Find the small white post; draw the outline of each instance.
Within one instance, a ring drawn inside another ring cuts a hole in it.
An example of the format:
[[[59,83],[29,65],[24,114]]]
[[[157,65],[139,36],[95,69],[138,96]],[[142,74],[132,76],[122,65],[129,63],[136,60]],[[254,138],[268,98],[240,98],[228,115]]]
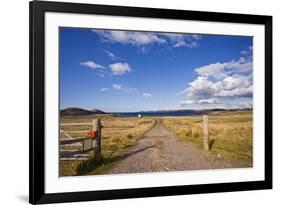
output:
[[[209,151],[209,143],[208,128],[208,115],[203,115],[203,125],[204,141],[204,149],[205,151]]]

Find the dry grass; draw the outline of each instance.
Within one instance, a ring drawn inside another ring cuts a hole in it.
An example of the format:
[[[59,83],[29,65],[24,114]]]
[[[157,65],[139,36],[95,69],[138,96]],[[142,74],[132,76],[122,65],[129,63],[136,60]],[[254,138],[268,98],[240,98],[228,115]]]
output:
[[[61,123],[89,122],[93,119],[97,118],[101,118],[102,130],[102,158],[97,158],[93,156],[93,158],[87,161],[82,162],[72,161],[60,161],[60,176],[86,175],[87,174],[98,174],[102,173],[109,168],[122,157],[123,151],[128,147],[134,145],[137,141],[141,137],[154,126],[155,120],[148,118],[132,118],[134,117],[126,118],[116,117],[104,115],[99,116],[96,115],[92,116],[86,116],[64,117],[61,118]],[[68,127],[63,127],[64,130],[90,130],[90,126],[70,126]],[[75,134],[70,135],[73,137],[84,137],[85,133]],[[65,137],[62,133],[59,137]]]
[[[125,149],[133,145],[147,132],[154,126],[156,118],[142,117],[144,118],[124,118],[105,115],[95,116],[64,117],[60,118],[62,123],[89,122],[95,118],[101,118],[102,127],[102,158],[94,157],[87,161],[60,161],[60,176],[66,176],[96,174],[103,174],[115,164],[122,159]],[[237,160],[242,163],[245,167],[252,166],[253,138],[253,124],[252,111],[235,111],[231,112],[214,112],[209,115],[209,127],[210,149],[209,155],[224,156]],[[178,139],[184,142],[191,142],[195,144],[198,149],[203,151],[203,139],[202,116],[186,116],[182,117],[157,117],[157,119],[161,119],[164,125],[174,133]],[[90,126],[82,126],[78,127],[75,126],[66,128],[63,130],[90,130]],[[71,135],[74,137],[83,137],[86,133]],[[161,145],[161,140],[157,144]],[[66,137],[62,135],[59,137]]]
[[[228,112],[215,112],[209,115],[209,128],[210,150],[210,154],[214,154],[220,156],[227,156],[233,159],[239,160],[244,162],[245,166],[252,166],[253,138],[253,124],[252,111],[230,111]],[[203,130],[202,125],[203,121],[202,116],[193,116],[189,117],[166,117],[162,118],[163,124],[172,131],[173,131],[179,140],[186,142],[191,142],[195,144],[198,149],[203,150]]]

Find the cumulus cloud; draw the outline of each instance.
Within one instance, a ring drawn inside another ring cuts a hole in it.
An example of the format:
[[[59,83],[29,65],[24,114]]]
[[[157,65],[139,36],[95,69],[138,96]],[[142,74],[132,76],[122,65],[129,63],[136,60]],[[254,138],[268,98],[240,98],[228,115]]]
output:
[[[111,89],[109,88],[101,88],[100,91],[104,92],[105,91],[109,91]]]
[[[203,76],[199,76],[194,80],[188,84],[188,86],[185,90],[180,93],[185,94],[186,92],[187,96],[197,99],[203,99],[215,97],[252,97],[252,81],[251,79],[241,75],[236,75],[234,76],[228,76],[221,80],[215,82],[208,79],[207,77]]]
[[[167,33],[145,32],[123,31],[113,31],[95,30],[91,30],[94,32],[98,34],[103,41],[108,42],[114,43],[129,44],[136,46],[145,46],[155,44],[165,44],[170,45],[173,47],[184,47],[193,48],[198,46],[197,41],[201,39],[201,35],[189,34],[181,34]]]
[[[226,77],[222,80],[215,83],[214,84],[215,89],[218,90],[231,90],[242,87],[250,87],[252,85],[251,78],[246,77],[248,76],[239,75],[236,75],[232,76],[228,76]]]
[[[233,76],[229,76],[224,79],[221,81],[214,83],[214,86],[216,90],[215,96],[228,97],[252,97],[253,92],[252,85],[252,79],[245,76],[237,75]]]
[[[207,65],[205,65],[201,67],[195,68],[195,72],[199,75],[202,76],[211,77],[217,79],[222,79],[232,74],[251,73],[253,69],[253,63],[251,58],[250,56],[247,58],[242,57],[238,60],[233,60],[228,62],[222,63],[219,62]]]
[[[195,71],[198,75],[208,77],[213,77],[217,79],[220,79],[225,77],[226,75],[225,71],[224,73],[225,63],[218,63],[220,62],[212,64],[211,64],[200,67],[195,69]]]
[[[110,64],[109,66],[111,70],[113,75],[123,75],[127,73],[127,72],[131,72],[132,71],[129,64],[127,63],[117,62],[119,63]]]
[[[252,97],[253,93],[253,91],[252,86],[248,87],[242,87],[236,88],[232,90],[222,90],[214,96],[227,97]]]
[[[213,96],[215,92],[214,83],[211,81],[206,77],[202,76],[198,76],[194,81],[190,82],[188,87],[185,91],[189,97],[190,96],[197,98],[203,98]]]
[[[144,93],[141,95],[145,98],[151,98],[152,96],[152,94],[148,93]]]
[[[88,60],[90,61],[81,62],[80,65],[88,67],[92,69],[105,69],[105,67],[99,64],[98,64],[93,61]]]
[[[180,106],[186,106],[190,104],[217,104],[226,105],[227,101],[231,102],[231,100],[236,99],[248,98],[251,99],[253,95],[253,74],[252,76],[253,68],[252,56],[251,54],[248,56],[242,57],[237,60],[234,60],[226,62],[220,62],[214,63],[196,68],[194,70],[197,75],[195,79],[187,84],[186,88],[178,93],[180,95],[185,95],[188,99],[184,101],[179,102]],[[239,104],[238,102],[237,106],[243,108],[251,108],[251,106],[248,102],[247,106],[245,103]],[[251,46],[247,49],[250,50]]]

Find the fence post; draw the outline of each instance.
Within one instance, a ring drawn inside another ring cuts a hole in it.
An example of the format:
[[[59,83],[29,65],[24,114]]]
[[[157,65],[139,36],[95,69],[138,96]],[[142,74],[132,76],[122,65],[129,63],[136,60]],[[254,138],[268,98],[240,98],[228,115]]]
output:
[[[97,134],[96,135],[96,153],[99,157],[101,154],[101,126],[100,119],[93,119],[92,122],[92,129],[94,132],[95,130]]]
[[[203,125],[204,141],[204,149],[205,151],[209,151],[209,143],[208,128],[208,115],[203,115]]]

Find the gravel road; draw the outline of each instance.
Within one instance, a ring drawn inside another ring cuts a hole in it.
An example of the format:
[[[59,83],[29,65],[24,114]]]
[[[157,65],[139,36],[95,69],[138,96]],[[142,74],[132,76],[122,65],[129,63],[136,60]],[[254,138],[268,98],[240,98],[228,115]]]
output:
[[[199,152],[195,146],[191,143],[183,143],[177,140],[175,136],[167,129],[163,125],[161,121],[157,120],[155,125],[149,132],[145,134],[144,138],[138,141],[137,145],[127,149],[124,155],[125,157],[110,170],[109,170],[108,174],[133,173],[153,172],[174,171],[192,170],[205,169],[211,169],[228,168],[236,166],[229,161],[223,160],[217,160],[212,157],[208,157]]]

